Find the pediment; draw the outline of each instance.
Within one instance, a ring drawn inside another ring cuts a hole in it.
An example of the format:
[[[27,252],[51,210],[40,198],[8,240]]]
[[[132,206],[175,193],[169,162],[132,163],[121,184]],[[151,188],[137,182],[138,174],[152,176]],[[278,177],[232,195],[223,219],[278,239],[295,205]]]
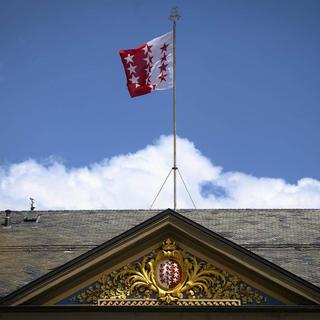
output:
[[[45,306],[62,305],[91,305],[104,307],[125,306],[165,306],[172,305],[178,307],[198,306],[205,307],[287,305],[311,305],[320,304],[320,289],[230,241],[169,209],[139,225],[62,266],[4,298],[0,303],[8,305],[41,305]]]

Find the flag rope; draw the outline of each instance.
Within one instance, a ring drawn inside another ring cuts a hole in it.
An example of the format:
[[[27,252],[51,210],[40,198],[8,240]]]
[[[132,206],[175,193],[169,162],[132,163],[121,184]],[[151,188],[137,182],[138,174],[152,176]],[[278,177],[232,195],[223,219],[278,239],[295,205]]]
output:
[[[179,169],[177,170],[181,179],[181,181],[182,181],[186,191],[187,191],[187,192],[192,203],[193,203],[194,209],[196,209],[196,206],[194,201],[187,187],[185,182]]]
[[[173,168],[172,167],[165,179],[154,199],[150,207],[149,206],[150,211],[153,207],[153,206],[161,192],[168,179],[170,175],[173,170]],[[194,209],[196,209],[196,206],[194,201],[192,197],[190,192],[189,191],[185,182],[179,169],[177,168],[178,173],[181,180],[188,195],[193,205]]]
[[[151,210],[154,204],[162,190],[170,175],[173,169],[171,169],[168,174],[165,180],[161,186],[160,190],[159,190],[154,199],[150,207],[150,211]]]

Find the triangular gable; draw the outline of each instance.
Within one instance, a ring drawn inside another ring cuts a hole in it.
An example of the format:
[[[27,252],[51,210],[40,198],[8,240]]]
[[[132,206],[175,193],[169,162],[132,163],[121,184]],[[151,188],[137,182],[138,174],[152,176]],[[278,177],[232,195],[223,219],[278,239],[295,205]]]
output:
[[[217,307],[221,306],[260,305],[311,305],[320,304],[320,289],[309,283],[194,222],[169,209],[168,209],[117,237],[82,255],[5,297],[0,304],[11,305],[41,305],[45,306],[56,305],[137,306],[159,306],[163,305]]]

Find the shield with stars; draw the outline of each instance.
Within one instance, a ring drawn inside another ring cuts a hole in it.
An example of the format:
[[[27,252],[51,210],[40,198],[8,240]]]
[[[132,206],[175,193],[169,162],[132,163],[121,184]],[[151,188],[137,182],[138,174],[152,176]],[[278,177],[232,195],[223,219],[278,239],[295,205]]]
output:
[[[163,259],[158,263],[156,272],[159,285],[165,290],[168,290],[173,289],[178,286],[181,282],[182,278],[182,269],[179,263],[179,262],[174,259]]]

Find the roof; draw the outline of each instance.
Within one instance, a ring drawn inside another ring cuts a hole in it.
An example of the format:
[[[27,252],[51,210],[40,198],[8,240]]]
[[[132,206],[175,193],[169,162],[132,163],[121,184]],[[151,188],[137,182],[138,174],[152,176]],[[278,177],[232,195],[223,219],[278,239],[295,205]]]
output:
[[[152,210],[95,210],[77,211],[36,211],[41,215],[37,222],[28,222],[23,219],[28,212],[11,212],[11,228],[0,228],[0,248],[1,252],[0,271],[0,297],[11,292],[85,252],[126,231],[146,220],[156,215],[160,211]],[[177,210],[181,214],[190,219],[289,271],[318,286],[320,285],[320,210],[301,209],[289,210],[228,209],[222,210]],[[4,221],[5,212],[0,212],[0,221]]]

